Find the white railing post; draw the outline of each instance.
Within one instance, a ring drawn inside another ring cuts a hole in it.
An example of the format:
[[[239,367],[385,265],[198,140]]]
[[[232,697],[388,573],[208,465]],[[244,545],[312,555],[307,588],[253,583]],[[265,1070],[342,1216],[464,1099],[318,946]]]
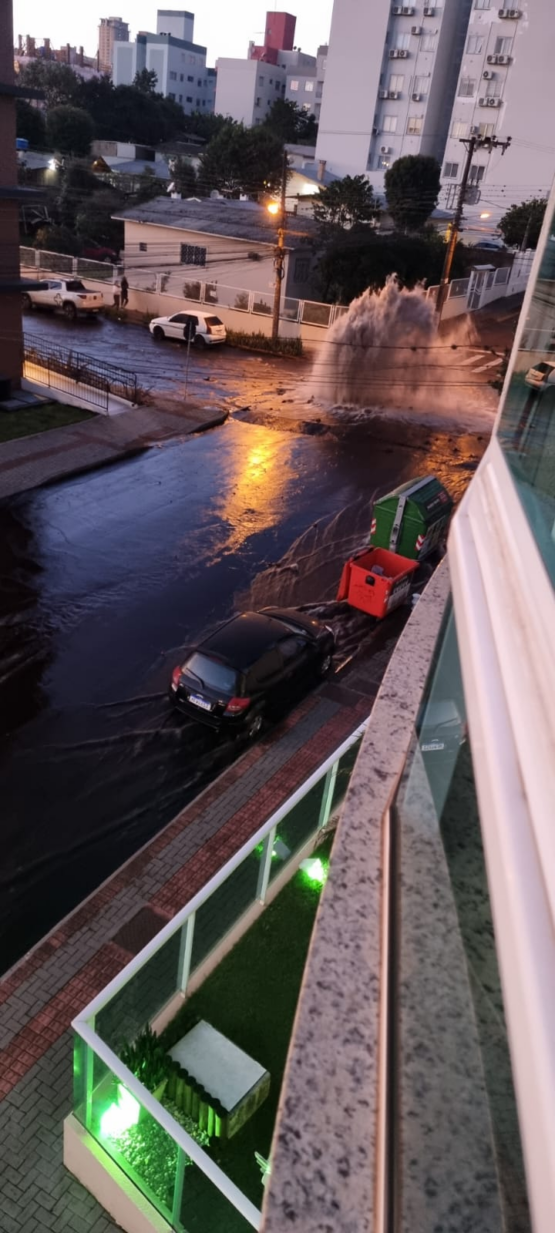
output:
[[[333,797],[339,764],[339,759],[328,770],[325,777],[321,804],[318,822],[318,829],[322,829],[326,827],[330,816]]]
[[[78,258],[73,256],[72,261],[72,272],[74,275],[78,273]]]
[[[182,1149],[178,1147],[178,1156],[176,1168],[172,1208],[172,1229],[179,1229],[181,1226],[181,1214],[183,1187],[185,1168],[185,1157]]]
[[[270,877],[272,856],[276,833],[277,828],[274,826],[268,833],[263,841],[263,848],[260,865],[256,897],[261,903],[265,902],[266,895]]]
[[[92,1123],[92,1105],[94,1081],[94,1053],[89,1043],[83,1042],[85,1051],[85,1073],[84,1077],[85,1085],[85,1127],[89,1131]],[[93,1015],[90,1025],[93,1031],[95,1030],[95,1018]]]
[[[251,315],[254,311],[255,293],[253,290],[248,293],[248,311]]]
[[[190,969],[195,922],[196,913],[192,912],[182,926],[181,931],[180,946],[178,964],[177,987],[178,991],[185,993],[186,991]]]

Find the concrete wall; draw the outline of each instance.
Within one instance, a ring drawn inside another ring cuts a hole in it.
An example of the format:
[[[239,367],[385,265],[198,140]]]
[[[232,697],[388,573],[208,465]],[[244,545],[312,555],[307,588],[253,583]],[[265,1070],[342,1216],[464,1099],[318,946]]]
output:
[[[365,0],[335,0],[332,17],[330,39],[322,101],[316,155],[318,160],[326,160],[328,169],[341,176],[366,173],[369,149],[376,105],[376,97],[382,62],[384,44],[390,18],[390,0],[373,0],[372,5]]]
[[[125,221],[125,247],[123,258],[128,278],[133,283],[133,271],[146,268],[155,272],[172,271],[172,281],[178,278],[185,282],[201,280],[219,282],[245,289],[266,292],[274,285],[273,245],[253,242],[239,241],[232,238],[205,235],[197,232],[135,222]],[[182,243],[207,249],[206,266],[202,267],[181,265],[180,256]],[[259,260],[248,259],[249,252],[257,253]],[[147,244],[147,252],[139,252],[139,244]]]
[[[222,57],[217,61],[217,79],[215,103],[215,113],[226,116],[250,126],[263,121],[275,99],[283,96],[285,84],[285,72],[281,67],[253,60]]]

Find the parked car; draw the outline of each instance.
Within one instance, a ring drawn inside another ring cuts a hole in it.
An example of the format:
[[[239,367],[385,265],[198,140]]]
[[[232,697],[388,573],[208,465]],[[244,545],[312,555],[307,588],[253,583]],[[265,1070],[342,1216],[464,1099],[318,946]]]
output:
[[[420,731],[420,746],[422,753],[431,754],[443,752],[456,753],[467,738],[467,729],[454,700],[433,701],[426,705]]]
[[[216,730],[226,730],[252,739],[259,733],[266,718],[290,705],[298,693],[329,673],[334,650],[334,637],[331,629],[313,618],[290,609],[266,609],[259,612],[246,612],[227,621],[187,654],[185,659],[171,674],[170,696],[175,706],[187,716]]]
[[[544,361],[546,362],[539,362],[530,368],[526,374],[525,379],[526,384],[530,387],[541,392],[550,386],[555,385],[555,362]]]
[[[91,246],[82,250],[81,256],[85,259],[108,263],[115,264],[119,261],[119,254],[111,248],[98,246]]]
[[[191,341],[199,347],[216,345],[226,342],[226,329],[220,318],[212,314],[182,312],[169,316],[156,318],[151,321],[149,327],[151,334],[155,339],[160,341],[167,337],[187,341],[191,331]]]
[[[78,279],[59,280],[49,279],[40,282],[40,290],[29,290],[23,294],[23,307],[27,310],[38,308],[61,309],[68,318],[74,319],[78,313],[95,314],[102,309],[104,301],[102,293],[88,291],[82,282]]]

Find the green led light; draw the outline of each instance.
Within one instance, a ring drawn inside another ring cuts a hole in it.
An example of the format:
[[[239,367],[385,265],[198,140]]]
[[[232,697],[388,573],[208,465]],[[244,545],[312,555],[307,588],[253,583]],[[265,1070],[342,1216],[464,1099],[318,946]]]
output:
[[[140,1104],[122,1085],[118,1085],[116,1101],[112,1102],[105,1111],[100,1120],[100,1135],[104,1138],[117,1138],[138,1123],[140,1114]]]
[[[319,858],[310,858],[303,861],[300,867],[307,881],[316,886],[323,886],[327,880],[328,872],[328,866]]]

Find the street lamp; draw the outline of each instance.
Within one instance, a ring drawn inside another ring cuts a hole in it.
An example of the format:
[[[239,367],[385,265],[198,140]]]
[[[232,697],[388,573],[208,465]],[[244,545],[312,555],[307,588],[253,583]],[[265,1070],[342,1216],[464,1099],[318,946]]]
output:
[[[284,150],[283,161],[283,168],[281,190],[281,198],[279,202],[273,201],[269,202],[267,206],[268,212],[273,216],[279,218],[277,238],[277,245],[274,251],[274,267],[275,271],[274,294],[272,325],[272,341],[277,341],[279,337],[279,325],[281,294],[281,287],[284,276],[285,248],[284,249],[286,209],[287,153]]]

